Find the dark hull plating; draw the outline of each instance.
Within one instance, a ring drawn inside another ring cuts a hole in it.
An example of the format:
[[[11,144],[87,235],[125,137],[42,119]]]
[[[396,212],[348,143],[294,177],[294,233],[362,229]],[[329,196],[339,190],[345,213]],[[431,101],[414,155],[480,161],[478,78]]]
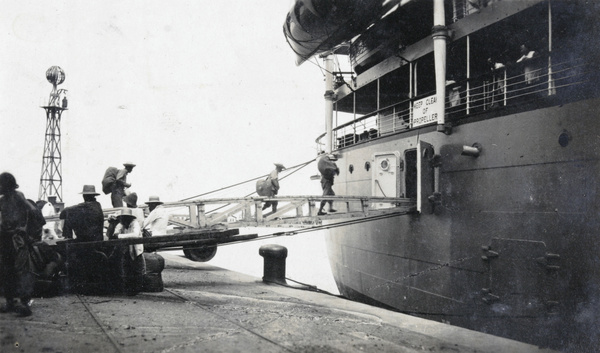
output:
[[[597,341],[600,296],[599,227],[598,176],[600,172],[600,122],[596,112],[600,99],[590,99],[569,104],[464,123],[454,127],[451,136],[436,132],[434,127],[424,131],[403,133],[343,149],[337,163],[342,171],[333,189],[340,195],[371,195],[371,172],[361,167],[348,174],[349,165],[362,166],[380,151],[401,153],[417,146],[418,139],[430,143],[441,158],[439,185],[441,200],[432,213],[418,213],[329,230],[327,240],[333,273],[341,293],[349,298],[477,330],[536,344],[577,351]],[[461,155],[462,147],[479,143],[482,149],[479,157]]]

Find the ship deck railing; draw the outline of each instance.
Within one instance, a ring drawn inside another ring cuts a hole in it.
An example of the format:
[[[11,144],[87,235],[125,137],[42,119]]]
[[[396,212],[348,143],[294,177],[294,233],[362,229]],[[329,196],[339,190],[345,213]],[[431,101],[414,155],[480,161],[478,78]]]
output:
[[[599,74],[598,67],[586,63],[583,59],[557,63],[551,63],[549,56],[540,55],[536,60],[535,67],[530,74],[535,78],[528,83],[523,68],[533,63],[508,64],[502,68],[468,79],[449,84],[446,89],[447,93],[445,104],[446,121],[457,122],[470,116],[502,111],[497,108],[517,108],[526,107],[526,103],[536,102],[541,103],[548,98],[557,98],[557,101],[567,101],[575,99],[582,94],[573,96],[575,91],[585,93],[590,85]],[[333,138],[338,149],[413,129],[411,119],[413,112],[412,105],[414,101],[431,95],[436,92],[426,92],[411,99],[404,100],[363,115],[357,115],[353,120],[340,125],[333,130]],[[321,144],[321,140],[326,134],[322,134],[317,140],[317,144]]]

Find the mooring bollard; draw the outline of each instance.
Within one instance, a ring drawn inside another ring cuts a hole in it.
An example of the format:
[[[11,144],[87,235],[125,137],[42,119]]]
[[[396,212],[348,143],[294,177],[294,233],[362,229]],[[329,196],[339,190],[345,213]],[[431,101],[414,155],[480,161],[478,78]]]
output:
[[[263,282],[272,282],[284,284],[287,284],[285,277],[287,250],[284,246],[273,244],[267,244],[269,245],[264,245],[259,248],[259,255],[264,258],[264,263]]]

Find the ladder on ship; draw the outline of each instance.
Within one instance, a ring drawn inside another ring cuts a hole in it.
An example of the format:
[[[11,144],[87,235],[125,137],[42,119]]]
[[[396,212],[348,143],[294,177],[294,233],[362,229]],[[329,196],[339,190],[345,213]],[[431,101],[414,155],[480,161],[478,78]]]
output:
[[[59,247],[64,247],[67,252],[75,248],[86,248],[100,250],[107,247],[137,244],[143,244],[148,248],[155,250],[168,250],[183,249],[186,256],[195,261],[208,261],[216,254],[217,246],[221,244],[258,240],[258,234],[240,234],[240,228],[255,227],[272,227],[310,230],[319,230],[325,227],[342,226],[351,221],[364,221],[377,218],[397,216],[415,212],[416,208],[415,201],[407,198],[396,198],[357,196],[281,196],[274,198],[262,197],[198,199],[161,204],[168,211],[170,228],[167,235],[154,236],[147,238],[133,238],[109,240],[98,242],[75,242],[68,240],[58,242]],[[318,207],[321,201],[333,200],[337,212],[318,216]],[[278,210],[273,213],[263,213],[262,206],[269,201],[278,201]],[[119,208],[104,209],[105,216],[119,212]],[[292,234],[288,232],[276,232],[262,238]],[[58,216],[47,217],[47,221],[58,221]]]

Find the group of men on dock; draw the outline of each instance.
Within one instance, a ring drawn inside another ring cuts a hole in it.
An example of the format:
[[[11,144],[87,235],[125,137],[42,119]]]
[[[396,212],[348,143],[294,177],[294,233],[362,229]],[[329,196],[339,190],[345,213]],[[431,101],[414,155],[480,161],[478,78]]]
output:
[[[124,292],[129,295],[134,295],[141,291],[143,283],[142,279],[145,272],[144,251],[144,244],[135,244],[126,246],[118,246],[103,252],[96,248],[92,250],[85,248],[74,252],[69,275],[73,281],[76,291],[83,288],[95,288],[94,284],[114,292]],[[158,196],[151,196],[147,202],[149,213],[147,218],[142,209],[137,206],[137,193],[125,191],[132,185],[127,182],[127,176],[136,165],[132,163],[123,163],[124,168],[117,171],[113,182],[110,186],[112,206],[121,210],[108,216],[106,235],[106,239],[141,238],[145,236],[158,235],[165,235],[167,231],[168,217]],[[74,240],[79,242],[100,241],[104,240],[103,230],[105,226],[104,213],[100,204],[96,199],[97,193],[94,185],[84,185],[82,193],[84,202],[64,209],[60,215],[60,219],[64,220],[63,231],[63,236],[68,239],[73,239],[72,230],[77,234]],[[94,272],[94,265],[89,262],[104,262],[115,271],[107,271],[108,281]],[[106,288],[107,283],[111,284],[114,288]],[[105,184],[103,179],[103,190]]]
[[[144,245],[114,246],[72,247],[68,253],[59,253],[66,247],[52,247],[43,241],[42,235],[50,231],[41,229],[46,222],[40,208],[32,201],[25,198],[12,174],[5,172],[0,175],[0,291],[7,301],[0,307],[0,313],[16,313],[22,316],[31,316],[31,299],[34,291],[35,277],[42,278],[39,272],[48,271],[57,274],[61,270],[67,270],[69,289],[74,292],[102,291],[134,295],[142,290],[142,277],[145,272]],[[108,217],[106,236],[104,235],[105,219],[102,205],[95,199],[100,193],[96,192],[95,185],[84,185],[82,190],[83,202],[63,209],[60,213],[61,229],[56,236],[48,237],[64,240],[64,244],[75,243],[101,242],[107,239],[116,239],[167,234],[168,216],[158,196],[151,196],[147,203],[149,211],[147,217],[141,208],[137,208],[137,195],[133,193],[126,193],[124,189],[131,186],[126,180],[127,175],[133,170],[134,164],[125,162],[123,169],[116,173],[118,182],[111,186],[111,200],[114,206],[122,209]],[[53,265],[44,267],[44,256],[40,252],[56,253],[46,257],[55,259]],[[53,246],[57,239],[50,239]],[[41,263],[39,269],[36,260]]]
[[[126,178],[136,165],[132,163],[123,163],[124,168],[115,172],[111,183],[102,182],[104,193],[110,193],[113,207],[122,209],[106,218],[101,205],[96,199],[99,194],[93,185],[84,185],[81,193],[84,202],[62,209],[59,217],[62,222],[62,234],[58,239],[66,239],[66,243],[90,243],[95,246],[72,247],[68,254],[64,254],[69,280],[70,289],[75,292],[86,292],[97,290],[135,295],[142,290],[142,277],[145,271],[144,244],[105,246],[96,243],[109,239],[137,238],[167,234],[168,215],[158,196],[150,196],[147,202],[148,214],[137,206],[137,194],[127,190],[131,185]],[[0,175],[0,288],[7,302],[0,307],[0,313],[12,312],[22,316],[31,316],[31,299],[33,291],[32,265],[30,259],[34,243],[42,240],[42,226],[45,222],[44,217],[34,202],[25,198],[12,174],[5,172]],[[335,175],[339,175],[339,168],[327,154],[319,157],[318,166],[324,196],[335,195],[332,188]],[[281,163],[275,163],[275,169],[269,174],[267,187],[270,197],[276,196],[279,189],[279,173],[286,169]],[[329,212],[337,212],[332,207],[333,201],[323,200],[317,215],[325,215],[324,206],[329,203]],[[263,209],[272,207],[273,212],[277,212],[277,201],[265,202]],[[60,265],[55,263],[51,271],[59,271]],[[146,251],[157,250],[147,246]],[[105,236],[105,221],[108,224]]]

